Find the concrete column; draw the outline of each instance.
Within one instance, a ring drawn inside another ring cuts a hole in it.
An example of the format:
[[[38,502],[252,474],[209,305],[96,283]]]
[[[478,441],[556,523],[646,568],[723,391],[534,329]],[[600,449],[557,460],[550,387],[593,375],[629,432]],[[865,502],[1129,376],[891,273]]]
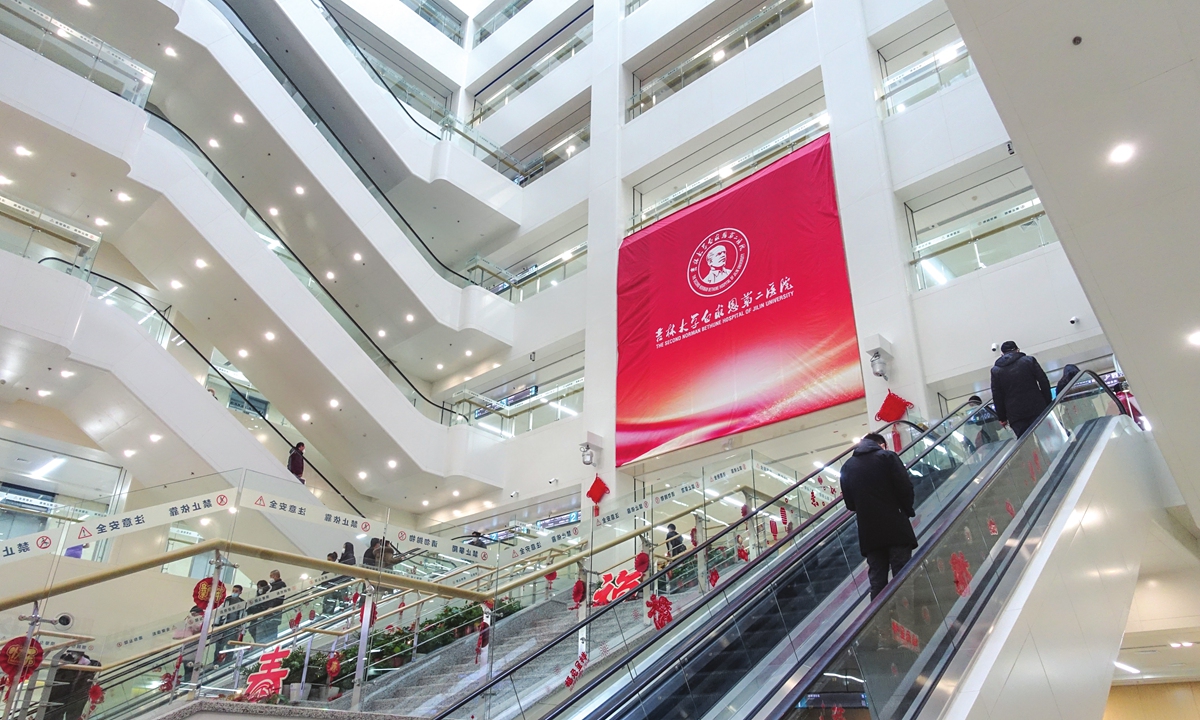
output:
[[[814,7],[826,101],[829,114],[834,170],[860,346],[865,350],[864,339],[878,334],[891,342],[895,358],[890,364],[887,381],[872,374],[867,356],[862,356],[868,411],[872,418],[890,389],[914,403],[918,412],[927,419],[938,407],[929,399],[908,287],[908,238],[902,204],[895,198],[877,94],[880,83],[876,50],[869,43],[862,0],[816,0]]]

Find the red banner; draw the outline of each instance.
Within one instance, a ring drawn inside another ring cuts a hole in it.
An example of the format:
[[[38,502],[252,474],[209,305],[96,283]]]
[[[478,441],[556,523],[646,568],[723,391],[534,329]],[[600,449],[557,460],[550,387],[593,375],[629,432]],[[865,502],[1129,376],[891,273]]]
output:
[[[623,465],[647,457],[781,421],[863,397],[864,391],[828,138],[823,137],[726,190],[626,238],[620,250],[618,280],[617,465]]]

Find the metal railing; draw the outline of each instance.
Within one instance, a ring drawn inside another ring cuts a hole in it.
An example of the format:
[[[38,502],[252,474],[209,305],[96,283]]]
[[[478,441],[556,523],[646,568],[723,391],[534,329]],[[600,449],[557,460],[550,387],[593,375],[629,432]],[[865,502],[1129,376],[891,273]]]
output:
[[[469,122],[472,126],[477,125],[574,56],[592,41],[592,21],[587,24],[538,60],[528,69],[506,83],[484,100],[476,99],[476,112]],[[578,17],[589,14],[590,8]]]
[[[587,268],[587,242],[577,245],[543,263],[536,263],[516,271],[502,268],[480,256],[476,256],[468,262],[465,272],[469,273],[475,282],[492,292],[514,303],[518,303],[552,287]]]
[[[975,68],[963,40],[960,39],[941,48],[934,53],[890,75],[884,80],[882,101],[888,115],[902,113],[913,105],[962,79],[975,74]]]
[[[532,0],[512,0],[487,19],[479,24],[474,39],[474,45],[477,46],[493,34],[510,19],[532,2]]]
[[[459,46],[463,46],[463,22],[457,18],[432,0],[399,0],[405,5],[411,9],[419,16]]]

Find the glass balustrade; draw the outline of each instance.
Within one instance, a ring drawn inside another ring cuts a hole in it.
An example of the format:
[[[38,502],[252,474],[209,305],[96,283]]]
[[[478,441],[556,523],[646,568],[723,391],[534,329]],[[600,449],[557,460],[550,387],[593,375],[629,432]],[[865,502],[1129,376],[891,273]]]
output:
[[[532,2],[532,0],[513,0],[501,8],[494,14],[486,20],[478,23],[478,27],[473,43],[477,46],[493,34],[519,12]]]
[[[658,101],[663,100],[681,90],[755,44],[810,8],[811,4],[803,0],[774,0],[753,16],[710,42],[686,59],[650,80],[643,82],[639,90],[627,101],[627,120],[632,120],[655,106]]]
[[[964,42],[960,39],[942,48],[918,62],[908,66],[884,79],[884,94],[882,100],[888,115],[902,113],[917,103],[958,81],[975,74],[975,69]]]
[[[539,293],[557,286],[561,282],[587,268],[587,243],[583,242],[543,263],[534,264],[517,271],[502,268],[477,255],[468,262],[466,270],[477,284],[514,303],[518,303]]]
[[[323,120],[320,115],[267,52],[239,16],[222,0],[209,0],[210,4],[225,16],[300,109],[376,201],[401,232],[427,261],[432,269],[448,281],[462,287],[469,285],[471,281],[442,262],[416,233],[386,195],[374,182],[359,163]]]
[[[590,145],[590,120],[563,135],[532,154],[521,162],[520,176],[513,180],[523,186],[538,179],[584,150]]]
[[[434,27],[460,47],[463,43],[463,23],[439,5],[429,0],[399,0],[405,5],[413,10],[419,16]]]
[[[643,5],[650,0],[628,0],[626,7],[626,14],[627,16],[632,13]]]
[[[85,277],[90,270],[99,249],[101,235],[85,230],[74,223],[62,219],[32,204],[0,194],[0,249],[37,262],[47,258],[58,258],[69,266],[68,273],[78,277]]]
[[[490,92],[487,98],[482,100],[476,97],[476,112],[470,121],[470,125],[477,125],[574,56],[592,41],[592,22],[587,24],[533,64],[530,68],[502,85],[499,89]]]
[[[778,137],[742,156],[712,171],[668,196],[643,208],[631,217],[628,230],[629,235],[684,207],[715,193],[828,132],[829,115],[822,113],[791,128]]]
[[[300,282],[367,355],[392,381],[412,405],[428,418],[443,424],[452,424],[451,413],[445,406],[427,399],[411,384],[395,364],[383,352],[298,258],[291,251],[208,158],[189,138],[168,122],[154,115],[149,115],[148,128],[174,144],[203,175],[255,232],[265,246]]]
[[[556,379],[546,387],[536,386],[505,398],[491,398],[466,389],[454,394],[456,417],[465,417],[470,424],[502,438],[509,439],[560,420],[578,416],[583,410],[584,376],[582,369]]]
[[[145,106],[155,75],[155,71],[93,36],[81,32],[56,19],[46,10],[24,0],[0,0],[0,33],[61,66],[141,107]]]

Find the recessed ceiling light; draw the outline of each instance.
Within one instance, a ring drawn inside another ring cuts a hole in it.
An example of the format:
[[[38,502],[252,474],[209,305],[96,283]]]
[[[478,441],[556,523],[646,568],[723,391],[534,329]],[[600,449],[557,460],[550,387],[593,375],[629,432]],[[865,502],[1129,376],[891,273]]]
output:
[[[276,337],[274,333],[269,331],[264,334],[265,339],[269,341],[273,341]]]
[[[183,286],[181,282],[173,279],[170,283],[172,288],[177,290],[182,288]]]
[[[1182,647],[1181,643],[1174,642],[1170,642],[1169,645],[1173,648],[1178,648]]]
[[[327,280],[334,280],[335,276],[334,272],[330,271],[327,271],[326,276]]]
[[[456,490],[455,489],[452,493],[452,494],[454,497],[458,497],[460,494],[460,492]]]
[[[330,399],[329,404],[331,408],[336,408],[339,406],[339,402],[336,398],[331,400]]]
[[[394,469],[397,467],[397,461],[393,459],[388,461],[387,464],[389,468]]]
[[[295,186],[295,191],[297,195],[302,195],[305,193],[305,189],[301,186]]]
[[[33,152],[21,145],[17,145],[15,149],[16,154],[21,157],[29,157],[33,155]]]
[[[307,422],[311,419],[311,415],[308,413],[302,413],[301,417],[302,421]]]
[[[123,202],[129,202],[133,199],[127,193],[123,192],[118,192],[117,197],[118,201]]]
[[[497,369],[501,367],[501,364],[499,363],[493,363],[493,369]]]
[[[444,365],[440,363],[436,365],[436,369],[438,370],[442,370],[444,367]]]
[[[37,393],[40,397],[46,397],[51,395],[53,391],[46,390],[42,389],[44,390],[38,390]]]
[[[483,503],[485,507],[490,509],[494,507],[494,503],[490,501],[485,500]]]
[[[77,3],[82,6],[87,7],[93,6],[92,5],[92,3],[88,0],[77,0]]]
[[[382,329],[381,329],[377,331],[378,337],[382,338],[386,337],[386,331]]]
[[[726,54],[723,49],[719,49],[714,53],[712,57],[714,62],[720,62],[725,58]]]
[[[1132,159],[1135,153],[1135,149],[1133,145],[1126,143],[1122,143],[1114,147],[1110,152],[1108,157],[1111,162],[1118,164],[1122,164],[1127,162]]]
[[[76,373],[72,371],[66,370],[61,370],[60,374],[62,378],[69,378],[75,375]]]
[[[109,225],[109,222],[103,218],[97,217],[94,222],[99,227],[105,227]]]
[[[205,269],[208,265],[206,261],[198,258],[195,262],[195,266],[200,269]]]
[[[557,280],[551,280],[551,285],[553,286],[557,286],[558,282]]]
[[[164,50],[164,52],[167,56],[172,58],[177,57],[177,53],[173,47],[167,46]]]
[[[274,207],[270,207],[268,211],[271,216],[278,216],[279,212],[280,211],[276,208]]]
[[[210,138],[208,141],[209,148],[219,148],[220,146],[218,141],[214,138]]]
[[[466,376],[463,378],[463,382],[467,382],[471,380],[472,379],[470,376]]]
[[[150,434],[149,438],[151,442],[156,443],[162,439],[162,435],[158,434]]]
[[[459,510],[456,509],[452,511],[452,512],[455,517],[460,517],[463,513]]]
[[[352,257],[354,261],[358,262],[362,260],[362,255],[359,253],[354,253]]]
[[[470,350],[466,350],[464,354],[468,357],[472,356],[473,352]]]
[[[13,180],[10,179],[0,174],[0,185],[9,185],[13,184]]]
[[[429,501],[427,500],[423,500],[422,503],[423,506],[427,506],[429,505]]]
[[[247,358],[249,354],[247,350],[243,349],[239,349],[238,352],[239,357],[243,358]]]
[[[242,115],[236,112],[233,116],[233,121],[238,124],[244,124],[244,119]]]
[[[1200,346],[1200,330],[1189,335],[1187,339],[1189,343],[1193,345]]]
[[[1192,647],[1194,643],[1186,641],[1184,641],[1180,644],[1184,647]]]
[[[127,449],[123,451],[123,453],[125,457],[129,458],[135,455],[137,451],[132,449]]]
[[[358,474],[359,479],[364,479],[364,481],[367,477],[367,473],[364,471],[360,471]]]
[[[407,322],[412,322],[416,319],[415,318],[413,314],[407,314],[405,318]]]

